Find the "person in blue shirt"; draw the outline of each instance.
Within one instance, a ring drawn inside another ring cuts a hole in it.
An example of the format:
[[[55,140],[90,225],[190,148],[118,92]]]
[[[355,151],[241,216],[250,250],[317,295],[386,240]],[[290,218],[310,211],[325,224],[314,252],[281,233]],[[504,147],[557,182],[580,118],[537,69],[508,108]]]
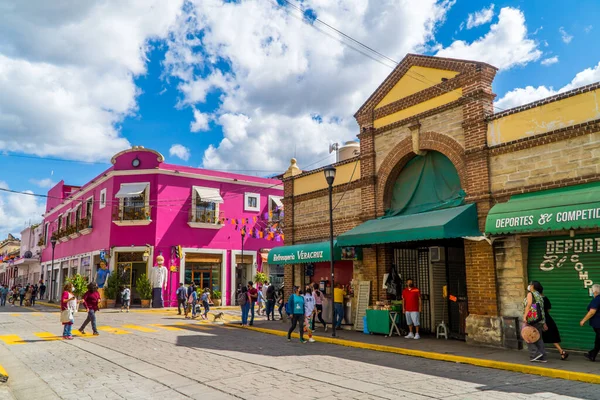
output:
[[[588,312],[585,317],[581,320],[580,325],[583,327],[588,320],[590,325],[595,331],[595,343],[594,348],[584,355],[587,359],[591,361],[595,361],[597,356],[600,351],[600,312],[597,311],[600,309],[600,284],[593,284],[592,287],[592,292],[594,297],[588,306]]]
[[[302,343],[307,343],[303,336],[304,330],[304,315],[305,311],[304,304],[304,298],[299,287],[294,287],[294,293],[289,297],[288,302],[288,308],[291,313],[292,321],[290,329],[289,329],[287,338],[288,342],[291,341],[291,334],[295,329],[297,325],[299,325],[300,341]]]
[[[210,290],[209,288],[205,288],[204,292],[202,293],[201,300],[203,308],[204,308],[203,319],[208,319],[209,306],[211,299],[210,294]]]
[[[8,296],[9,291],[8,287],[5,285],[0,285],[0,306],[5,306],[6,304],[7,294]]]

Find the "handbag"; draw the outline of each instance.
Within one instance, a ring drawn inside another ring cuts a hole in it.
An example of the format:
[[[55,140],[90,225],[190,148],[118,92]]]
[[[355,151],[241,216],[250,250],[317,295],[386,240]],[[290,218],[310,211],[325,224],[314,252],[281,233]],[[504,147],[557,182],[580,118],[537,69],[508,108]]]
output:
[[[71,309],[66,309],[62,311],[61,312],[60,317],[61,323],[68,323],[72,321],[73,319],[73,313]]]

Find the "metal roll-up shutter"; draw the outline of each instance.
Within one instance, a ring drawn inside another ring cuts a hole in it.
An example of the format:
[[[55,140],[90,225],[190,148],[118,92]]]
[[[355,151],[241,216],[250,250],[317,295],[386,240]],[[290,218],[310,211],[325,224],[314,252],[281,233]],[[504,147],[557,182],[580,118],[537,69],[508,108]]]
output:
[[[557,325],[562,339],[562,347],[570,349],[588,350],[593,347],[594,337],[592,328],[588,326],[580,327],[579,322],[587,312],[587,306],[592,299],[590,290],[593,283],[600,283],[600,235],[557,236],[537,238],[530,238],[529,243],[528,272],[528,280],[538,280],[544,288],[544,295],[548,297],[552,306],[550,313]]]

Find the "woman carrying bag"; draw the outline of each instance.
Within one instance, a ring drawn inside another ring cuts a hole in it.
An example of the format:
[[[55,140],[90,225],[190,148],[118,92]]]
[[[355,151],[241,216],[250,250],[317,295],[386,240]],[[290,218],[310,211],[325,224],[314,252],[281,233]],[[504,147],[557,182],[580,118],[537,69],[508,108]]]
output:
[[[543,288],[541,284],[537,281],[532,281],[527,288],[528,292],[524,302],[525,304],[523,317],[524,325],[522,331],[522,336],[524,340],[528,345],[529,353],[531,362],[547,362],[546,353],[542,336],[542,331],[548,329],[545,319],[544,310],[544,301],[542,296]]]
[[[64,285],[63,292],[61,299],[61,322],[63,326],[63,339],[69,340],[73,340],[72,331],[72,326],[74,322],[74,313],[77,307],[77,302],[76,298],[73,294],[73,286],[70,282]]]

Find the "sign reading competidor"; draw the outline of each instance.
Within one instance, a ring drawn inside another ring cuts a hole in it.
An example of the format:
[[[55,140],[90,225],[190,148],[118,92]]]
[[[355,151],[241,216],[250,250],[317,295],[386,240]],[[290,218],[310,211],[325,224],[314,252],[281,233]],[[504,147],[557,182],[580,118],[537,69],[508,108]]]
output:
[[[596,221],[600,220],[600,208],[593,208],[591,209],[582,209],[566,211],[560,211],[553,213],[542,213],[535,215],[506,216],[496,219],[495,224],[496,229],[510,228],[529,227],[533,229],[547,229],[552,228],[556,225],[568,225],[572,223],[576,223]]]
[[[593,278],[586,266],[591,264],[590,255],[600,253],[600,237],[586,238],[558,239],[550,239],[546,241],[546,246],[545,253],[542,260],[540,260],[539,269],[544,272],[549,272],[558,269],[571,269],[573,279],[578,279],[581,283],[582,289],[588,291],[590,296],[593,296],[591,287],[594,283]]]

